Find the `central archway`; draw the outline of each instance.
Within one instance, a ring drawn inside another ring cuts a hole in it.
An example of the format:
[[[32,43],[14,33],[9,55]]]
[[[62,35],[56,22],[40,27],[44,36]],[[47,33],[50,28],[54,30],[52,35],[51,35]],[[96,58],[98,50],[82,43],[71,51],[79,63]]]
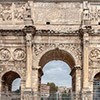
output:
[[[48,84],[46,83],[51,82],[55,83],[56,86],[70,88],[72,87],[72,78],[70,74],[71,70],[68,64],[60,60],[54,60],[49,62],[44,66],[42,72],[43,70],[43,75],[41,79],[41,84]]]
[[[57,48],[53,50],[51,50],[49,51],[44,54],[41,58],[39,63],[39,67],[40,65],[42,69],[46,63],[47,64],[49,61],[56,60],[60,60],[65,62],[69,65],[72,70],[75,65],[75,61],[72,55],[66,51],[64,50],[62,50],[58,48]]]
[[[41,79],[41,78],[43,74],[40,73],[43,72],[43,69],[46,64],[51,61],[55,60],[59,60],[64,62],[68,64],[71,70],[75,67],[75,61],[72,55],[68,52],[64,50],[62,50],[58,48],[48,51],[43,55],[42,56],[39,62],[39,66],[41,66],[41,72],[39,69],[39,84],[40,82],[39,87],[40,89]],[[75,83],[73,81],[74,78],[75,80],[75,74],[73,79],[73,76],[72,77],[72,87],[74,91],[75,89]]]

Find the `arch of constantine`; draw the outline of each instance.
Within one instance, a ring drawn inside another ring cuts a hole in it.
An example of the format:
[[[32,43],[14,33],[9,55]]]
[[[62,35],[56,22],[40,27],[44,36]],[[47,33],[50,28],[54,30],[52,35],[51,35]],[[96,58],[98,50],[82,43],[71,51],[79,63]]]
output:
[[[11,85],[14,79],[21,78],[21,100],[40,100],[39,95],[41,80],[43,73],[43,68],[45,64],[52,60],[61,60],[65,62],[69,65],[71,69],[72,83],[72,92],[77,93],[75,94],[82,94],[77,96],[80,97],[74,100],[84,100],[80,98],[82,97],[87,96],[88,100],[100,100],[100,94],[98,94],[99,99],[94,99],[94,90],[96,94],[99,90],[100,82],[100,4],[99,0],[42,0],[22,0],[18,1],[14,0],[9,1],[5,0],[5,2],[2,0],[0,3],[0,100],[7,100],[9,99],[4,99],[2,93],[6,93],[11,91],[12,86]],[[93,95],[89,95],[89,93]]]

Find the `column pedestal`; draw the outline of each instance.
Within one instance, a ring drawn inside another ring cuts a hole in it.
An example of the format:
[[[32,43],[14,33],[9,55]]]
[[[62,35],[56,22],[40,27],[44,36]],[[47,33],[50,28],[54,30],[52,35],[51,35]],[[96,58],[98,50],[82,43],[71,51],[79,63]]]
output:
[[[22,100],[34,100],[33,95],[33,90],[29,88],[28,88],[23,91]]]
[[[40,96],[39,87],[40,83],[39,85],[39,79],[40,75],[39,77],[39,71],[40,67],[37,67],[33,68],[33,70],[34,77],[33,78],[35,79],[32,86],[33,86],[34,94],[33,92],[34,98],[34,100],[40,100]]]

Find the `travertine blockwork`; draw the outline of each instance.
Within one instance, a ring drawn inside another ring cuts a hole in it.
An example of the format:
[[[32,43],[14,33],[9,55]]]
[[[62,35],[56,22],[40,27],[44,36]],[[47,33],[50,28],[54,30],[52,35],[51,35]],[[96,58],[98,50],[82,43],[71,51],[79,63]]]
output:
[[[73,2],[48,2],[24,1],[12,2],[8,3],[6,2],[0,3],[0,83],[0,92],[5,92],[11,91],[11,86],[8,85],[16,78],[12,76],[21,77],[21,100],[39,100],[39,96],[38,94],[41,80],[41,76],[44,74],[42,70],[45,64],[52,60],[61,60],[69,64],[71,70],[72,82],[72,86],[73,92],[80,93],[87,93],[93,92],[93,84],[95,75],[97,74],[96,79],[100,70],[99,66],[100,60],[100,46],[99,42],[100,38],[99,32],[100,34],[99,24],[100,18],[99,13],[100,11],[99,2],[91,2],[83,1],[79,1]],[[7,78],[9,80],[7,83]]]

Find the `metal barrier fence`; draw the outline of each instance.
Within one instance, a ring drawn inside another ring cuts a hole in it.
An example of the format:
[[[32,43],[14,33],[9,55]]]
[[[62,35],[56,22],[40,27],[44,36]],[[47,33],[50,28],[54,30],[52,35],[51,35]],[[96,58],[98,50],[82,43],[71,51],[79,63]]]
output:
[[[40,95],[41,96],[41,100],[77,100],[75,99],[80,100],[81,100],[81,94],[69,93],[57,93],[48,95],[44,94]]]
[[[69,93],[70,94],[66,93],[66,94],[57,93],[55,94],[50,94],[49,96],[41,95],[41,100],[100,100],[100,93],[79,93],[81,94]]]
[[[83,93],[78,94],[72,93],[63,93],[65,94],[61,93],[49,94],[43,94],[37,93],[37,96],[39,96],[39,100],[100,100],[100,93],[87,93],[81,94]],[[17,93],[0,93],[0,100],[26,100],[21,98],[22,97],[21,94]],[[32,98],[34,98],[34,95],[36,96],[36,92],[35,94],[33,93],[32,96]],[[30,98],[29,96],[28,100],[33,100],[35,99],[31,99]]]
[[[21,100],[21,94],[19,93],[0,93],[0,100]]]

